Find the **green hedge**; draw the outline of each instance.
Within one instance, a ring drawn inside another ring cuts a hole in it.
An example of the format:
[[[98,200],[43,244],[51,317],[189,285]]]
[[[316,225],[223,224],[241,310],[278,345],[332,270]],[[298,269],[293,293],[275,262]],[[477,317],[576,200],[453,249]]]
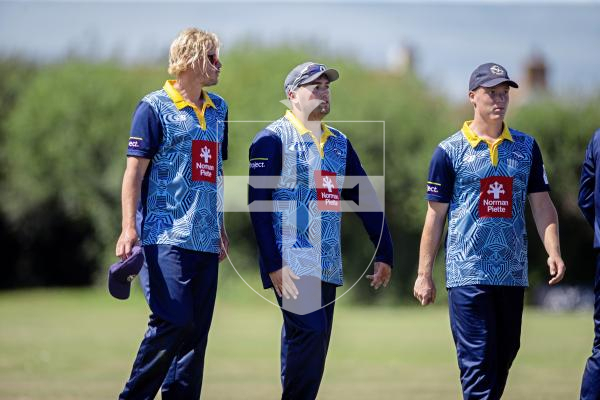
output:
[[[0,60],[0,105],[3,117],[0,123],[0,239],[8,261],[2,267],[4,274],[3,287],[38,285],[88,285],[104,276],[106,265],[114,260],[114,244],[120,229],[120,188],[131,116],[139,99],[145,94],[160,87],[168,77],[165,66],[124,66],[114,62],[96,63],[69,59],[59,64],[37,66],[22,60]],[[221,82],[213,90],[229,101],[231,121],[270,121],[283,115],[283,78],[293,66],[308,59],[321,60],[339,69],[342,77],[333,86],[331,121],[385,121],[385,146],[380,123],[334,123],[350,137],[368,173],[383,174],[382,155],[385,151],[386,208],[395,244],[396,260],[394,297],[410,296],[416,269],[420,233],[426,207],[423,197],[429,160],[437,143],[458,129],[472,113],[468,106],[450,104],[435,87],[427,87],[418,77],[371,70],[346,59],[332,59],[306,49],[238,47],[224,55]],[[512,108],[508,121],[510,125],[534,135],[540,143],[561,219],[562,247],[569,267],[568,280],[575,282],[591,280],[591,231],[580,216],[576,204],[579,170],[587,141],[594,129],[600,125],[599,99],[577,99],[570,101],[548,97]],[[372,248],[356,217],[346,215],[343,233],[346,281],[353,281],[360,276],[372,254]],[[255,247],[248,216],[244,212],[226,215],[229,232],[234,240],[236,262],[246,274],[256,274]],[[230,159],[224,168],[227,175],[247,174],[247,151],[254,134],[268,122],[235,122],[230,125]],[[539,241],[532,240],[530,265],[533,285],[545,280],[545,257]],[[373,298],[362,295],[367,285],[357,285],[362,287],[353,295],[357,299]],[[438,284],[443,285],[443,268],[437,268]]]

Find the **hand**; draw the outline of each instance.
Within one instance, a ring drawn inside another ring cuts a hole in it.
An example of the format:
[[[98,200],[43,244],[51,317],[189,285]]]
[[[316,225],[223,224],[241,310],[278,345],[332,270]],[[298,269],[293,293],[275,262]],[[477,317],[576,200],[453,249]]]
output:
[[[413,293],[415,298],[420,302],[422,306],[426,306],[429,304],[434,303],[436,295],[436,288],[433,280],[431,276],[418,276],[415,282],[414,289]]]
[[[547,262],[551,278],[549,281],[549,285],[554,285],[558,283],[563,279],[566,269],[564,262],[560,256],[555,257],[549,256]]]
[[[284,267],[276,271],[269,273],[270,278],[273,284],[274,288],[276,292],[279,297],[285,297],[288,301],[292,296],[295,300],[299,294],[298,290],[295,284],[294,285],[294,280],[298,280],[300,279],[288,266],[284,266]]]
[[[382,286],[386,288],[391,278],[392,271],[391,266],[386,263],[382,262],[374,262],[374,275],[367,275],[366,278],[371,281],[370,286],[377,290]]]
[[[229,244],[229,239],[227,234],[224,228],[221,231],[220,250],[218,259],[220,263],[222,261],[227,257],[228,254]]]
[[[127,259],[131,254],[133,247],[140,241],[139,237],[135,228],[130,228],[126,229],[123,229],[117,242],[116,247],[116,256],[123,260]]]

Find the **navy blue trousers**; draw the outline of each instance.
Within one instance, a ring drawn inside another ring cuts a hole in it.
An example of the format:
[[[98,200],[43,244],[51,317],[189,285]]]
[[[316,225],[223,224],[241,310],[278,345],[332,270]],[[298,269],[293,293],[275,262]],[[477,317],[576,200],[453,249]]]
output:
[[[596,258],[596,266],[594,292],[595,294],[594,321],[594,330],[595,334],[592,351],[592,355],[588,358],[585,369],[582,381],[581,394],[580,398],[583,400],[600,400],[600,253],[597,253]]]
[[[524,287],[473,285],[448,289],[449,309],[451,328],[456,347],[464,400],[473,400],[477,399],[496,400],[501,398],[507,381],[509,370],[519,350],[524,292]]]
[[[281,368],[282,400],[314,400],[317,396],[324,370],[332,329],[336,286],[328,283],[322,282],[317,278],[303,277],[295,282],[300,294],[296,302],[303,302],[303,296],[315,296],[315,282],[310,280],[316,279],[321,287],[321,305],[325,306],[315,311],[301,315],[288,310],[296,309],[290,300],[286,300],[282,309],[283,319],[283,325],[281,335]],[[282,299],[276,295],[278,302],[282,306]],[[317,290],[316,295],[320,295]]]
[[[218,273],[218,254],[198,252],[167,245],[144,246],[146,264],[140,274],[140,278],[151,312],[147,330],[140,346],[132,368],[131,375],[119,399],[153,399],[162,385],[162,399],[199,399],[201,391],[205,352],[216,296]]]

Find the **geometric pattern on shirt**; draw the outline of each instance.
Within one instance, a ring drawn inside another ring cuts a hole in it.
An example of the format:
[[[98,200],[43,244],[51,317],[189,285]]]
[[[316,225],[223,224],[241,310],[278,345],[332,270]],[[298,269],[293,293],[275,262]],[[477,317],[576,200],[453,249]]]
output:
[[[461,130],[439,144],[447,154],[454,170],[455,181],[448,216],[448,235],[446,241],[446,287],[453,287],[478,284],[513,286],[528,286],[527,241],[525,215],[528,182],[532,163],[532,152],[534,141],[532,137],[516,130],[510,129],[513,141],[503,140],[499,146],[499,160],[497,166],[491,165],[488,144],[483,140],[473,149]],[[480,180],[492,176],[513,177],[512,204],[512,218],[479,218]]]
[[[206,130],[202,130],[197,115],[191,107],[177,108],[164,89],[146,95],[142,100],[151,106],[160,120],[163,129],[163,137],[157,152],[151,161],[146,211],[144,218],[142,240],[143,244],[168,244],[192,250],[214,253],[220,253],[220,230],[223,219],[223,202],[222,155],[221,147],[224,137],[224,122],[227,110],[227,103],[218,95],[207,93],[216,108],[205,107]],[[192,176],[192,140],[206,140],[218,143],[217,184],[206,181],[193,181]]]
[[[269,125],[266,129],[273,132],[282,140],[282,167],[280,179],[273,193],[274,209],[272,216],[276,242],[284,262],[299,276],[310,276],[319,277],[322,281],[338,285],[343,285],[343,275],[341,251],[341,236],[340,231],[342,213],[335,211],[321,211],[318,206],[316,186],[314,180],[314,171],[324,170],[336,173],[336,188],[342,188],[346,169],[347,139],[340,131],[328,127],[333,133],[325,142],[323,159],[309,134],[300,135],[288,119],[283,116]]]

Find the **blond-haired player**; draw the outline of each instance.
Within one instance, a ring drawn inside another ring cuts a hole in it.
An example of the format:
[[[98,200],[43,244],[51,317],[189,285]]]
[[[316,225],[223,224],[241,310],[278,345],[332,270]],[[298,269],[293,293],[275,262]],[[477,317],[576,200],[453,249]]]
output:
[[[224,258],[229,243],[223,224],[223,213],[217,206],[221,203],[222,163],[227,157],[227,105],[222,98],[204,89],[218,82],[221,66],[218,53],[219,42],[215,34],[191,28],[181,32],[170,47],[169,71],[176,79],[166,81],[163,88],[145,96],[138,105],[133,118],[127,153],[127,164],[122,187],[122,231],[116,245],[116,255],[123,260],[129,256],[134,245],[140,240],[143,247],[146,263],[140,274],[145,295],[151,311],[147,330],[134,362],[129,379],[119,399],[153,399],[162,385],[162,399],[199,399],[201,390],[205,350],[215,302],[218,262]]]

